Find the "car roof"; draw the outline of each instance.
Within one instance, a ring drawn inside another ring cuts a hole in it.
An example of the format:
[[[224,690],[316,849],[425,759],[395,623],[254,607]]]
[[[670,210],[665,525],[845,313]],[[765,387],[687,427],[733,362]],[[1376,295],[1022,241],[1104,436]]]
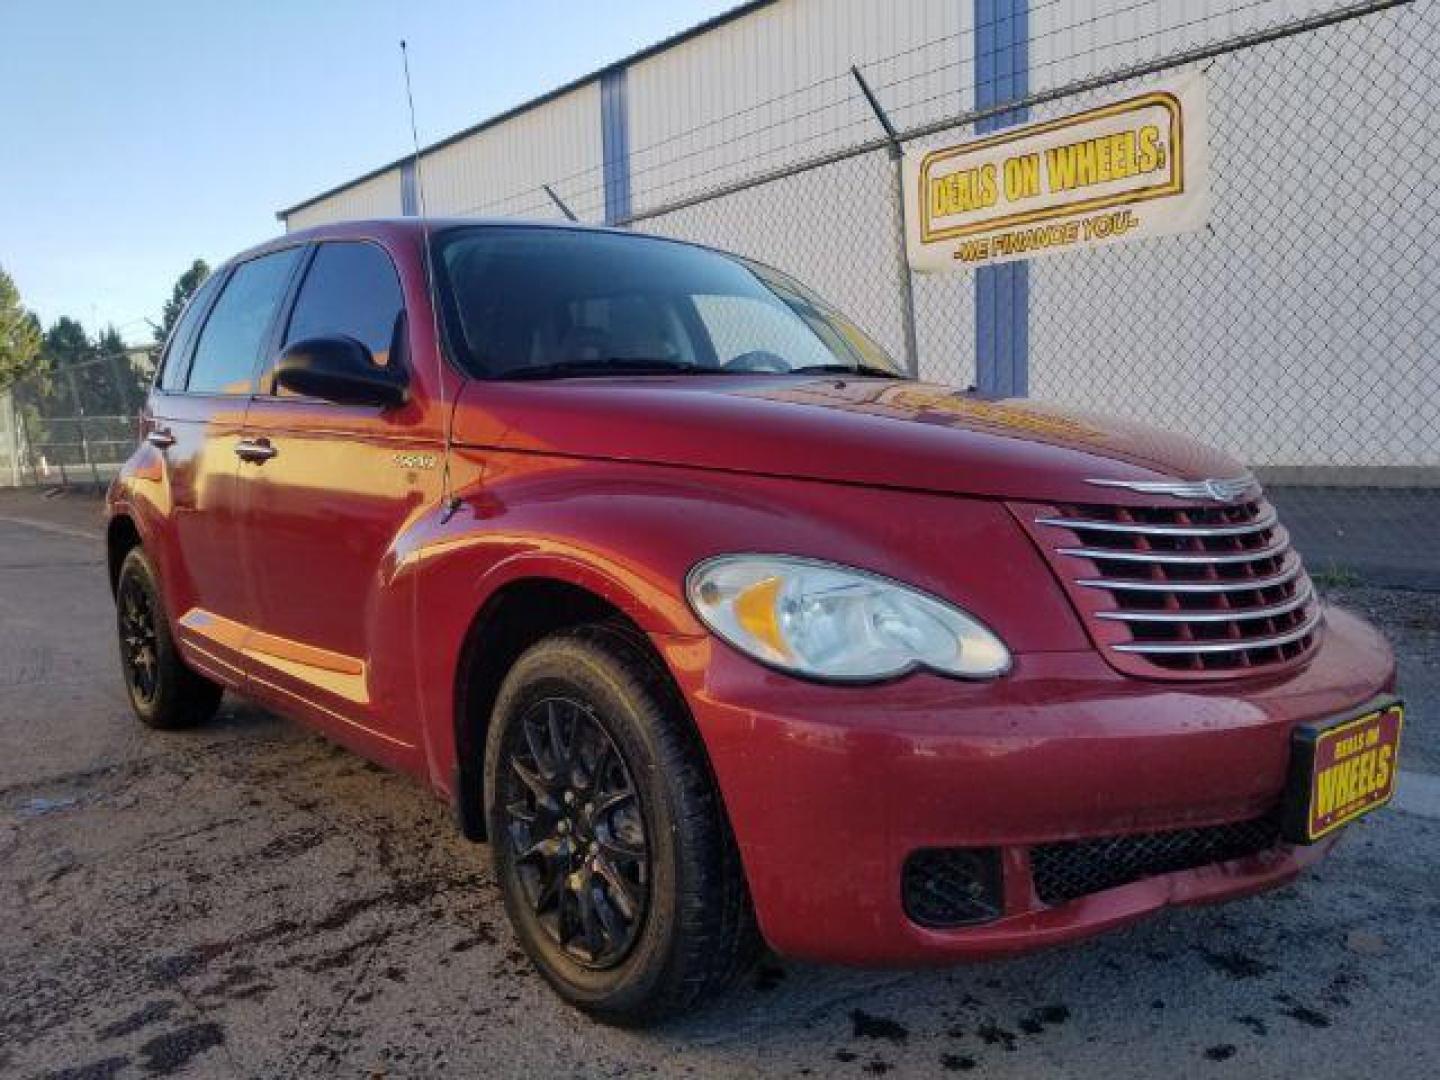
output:
[[[630,230],[572,221],[534,220],[511,218],[447,217],[419,218],[404,217],[357,219],[327,223],[280,235],[237,254],[226,262],[240,261],[271,251],[315,241],[341,239],[406,240],[414,242],[420,240],[428,229],[431,234],[459,227],[519,227],[634,235]]]

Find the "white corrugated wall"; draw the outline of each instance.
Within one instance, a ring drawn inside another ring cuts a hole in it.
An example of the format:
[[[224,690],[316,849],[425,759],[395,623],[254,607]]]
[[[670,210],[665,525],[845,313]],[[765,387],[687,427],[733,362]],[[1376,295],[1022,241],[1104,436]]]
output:
[[[394,168],[372,178],[346,188],[322,200],[316,201],[289,214],[285,222],[287,231],[295,231],[334,221],[354,219],[397,216],[402,213],[400,169]]]
[[[1440,114],[1440,54],[1410,49],[1416,34],[1440,40],[1440,8],[1417,4],[1207,61],[1213,210],[1206,231],[1031,261],[1030,368],[1032,395],[1142,419],[1202,437],[1259,466],[1440,466],[1434,386],[1440,385],[1436,316],[1440,247],[1415,241],[1417,220],[1432,220],[1437,201],[1433,181],[1405,182],[1405,160],[1416,160],[1417,119]],[[1100,20],[1091,37],[1047,43],[1043,22],[1035,28],[1039,65],[1050,48],[1066,56],[1065,81],[1153,56],[1154,44],[1084,49],[1098,40],[1125,40],[1149,32],[1147,25],[1102,14],[1126,0],[1092,4],[1066,0],[1048,18],[1063,27],[1094,7]],[[1233,2],[1208,4],[1213,11],[1230,8],[1204,40],[1241,33],[1336,6],[1311,0],[1256,9]],[[1134,90],[1122,87],[1047,107],[1046,116],[1071,112]],[[1161,54],[1200,43],[1191,27],[1166,36]],[[1427,54],[1429,73],[1415,66]]]
[[[1210,232],[1031,261],[1028,318],[1030,388],[1034,395],[1138,415],[1225,444],[1254,464],[1436,464],[1431,386],[1440,380],[1433,293],[1416,293],[1414,278],[1438,280],[1435,245],[1400,244],[1404,223],[1434,216],[1433,185],[1415,187],[1411,210],[1387,204],[1356,210],[1357,178],[1387,192],[1389,148],[1417,145],[1416,117],[1440,112],[1440,75],[1381,54],[1405,38],[1369,31],[1399,18],[1432,40],[1440,31],[1435,5],[1418,5],[1224,57],[1210,64],[1215,211]],[[779,0],[628,65],[623,82],[630,202],[641,228],[737,250],[792,272],[838,303],[898,354],[903,340],[889,162],[880,151],[653,217],[647,211],[875,137],[879,130],[848,71],[858,64],[899,129],[936,121],[973,107],[976,0]],[[559,214],[540,187],[550,183],[585,221],[604,219],[602,111],[599,79],[428,154],[424,175],[432,213],[554,218]],[[1337,7],[1337,0],[1029,0],[1028,89],[1036,92]],[[916,278],[917,331],[922,375],[965,384],[975,372],[976,320],[973,274]],[[293,213],[287,226],[401,210],[398,168]],[[1040,106],[1035,118],[1069,113],[1130,90],[1121,86]],[[1346,206],[1343,227],[1318,228],[1315,207]],[[963,129],[906,146],[910,154],[967,137]],[[1337,154],[1334,143],[1342,137],[1356,145]],[[1409,69],[1407,85],[1384,85]]]
[[[428,211],[438,216],[505,216],[547,219],[562,216],[541,188],[547,183],[581,203],[572,192],[584,194],[587,210],[595,200],[590,196],[599,183],[602,159],[598,83],[592,82],[424,156],[421,163]]]
[[[966,107],[969,86],[956,68],[958,37],[969,22],[969,4],[952,0],[916,0],[901,4],[879,4],[866,0],[784,0],[632,65],[629,70],[632,191],[636,208],[666,202],[743,176],[875,137],[880,132],[848,69],[859,65],[899,126]]]
[[[849,69],[858,65],[895,125],[901,129],[967,109],[972,99],[968,46],[972,4],[955,0],[916,0],[901,4],[879,4],[864,0],[784,0],[632,65],[628,70],[632,199],[637,212],[670,203],[810,157],[873,140],[882,132]],[[893,175],[885,154],[879,151],[641,223],[641,227],[742,252],[793,273],[850,314],[898,356],[904,350]],[[968,290],[952,282],[926,290],[918,299],[922,309],[930,299],[956,310],[957,320],[945,325],[922,319],[921,355],[949,356],[957,346],[971,302]]]

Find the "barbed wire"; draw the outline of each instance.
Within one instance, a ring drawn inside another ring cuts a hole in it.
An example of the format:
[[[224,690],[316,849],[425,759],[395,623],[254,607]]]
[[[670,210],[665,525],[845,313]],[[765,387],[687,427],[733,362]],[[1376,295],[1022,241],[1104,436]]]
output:
[[[850,133],[870,119],[849,70],[843,70],[769,97],[731,113],[692,123],[684,130],[632,149],[626,157],[632,192],[657,174],[672,173],[678,163],[714,155],[802,125],[805,121],[837,109],[856,109],[859,117],[784,143],[785,147],[768,155],[786,154]],[[1010,12],[951,34],[859,63],[862,72],[872,73],[928,50],[944,50],[955,59],[899,77],[870,79],[872,88],[878,95],[897,88],[975,67],[982,58],[1000,58],[1008,47],[1000,43],[980,54],[961,47],[984,30],[1011,23],[1016,17]],[[1079,58],[1076,54],[1058,54],[1037,62],[1034,55],[1046,41],[1080,33],[1143,10],[1164,11],[1157,0],[1136,0],[1123,6],[1100,11],[1028,36],[1030,90],[1045,81],[1036,74],[1071,65]],[[1206,26],[1235,21],[1266,8],[1283,8],[1285,0],[1249,0],[1224,10],[1166,23],[1153,29],[1106,42],[1103,51],[1118,52]],[[787,113],[776,120],[747,128],[647,166],[642,158],[711,130],[801,98],[820,87],[837,87],[837,96]],[[606,184],[602,165],[589,166],[545,180],[572,204],[592,209],[603,207]],[[460,216],[521,216],[548,211],[548,200],[536,199],[536,188],[528,187],[449,211]],[[972,80],[937,94],[884,103],[889,111],[903,113],[1007,86],[1013,80],[1009,72],[999,72],[975,84]],[[1388,3],[1335,4],[1303,21],[1282,16],[1265,25],[1265,31],[1309,22],[1352,8],[1379,8],[1413,0],[1392,0]],[[688,181],[707,179],[720,171],[719,167],[684,174],[659,186],[668,192]],[[1046,0],[1030,8],[1031,18],[1063,6],[1061,0]],[[1014,110],[1024,95],[998,104],[993,113]],[[743,176],[747,162],[737,161],[730,167]],[[581,187],[571,186],[573,181],[589,178],[591,182]],[[1090,72],[1085,79],[1104,77],[1108,72]],[[1096,46],[1084,54],[1094,56],[1103,49]]]

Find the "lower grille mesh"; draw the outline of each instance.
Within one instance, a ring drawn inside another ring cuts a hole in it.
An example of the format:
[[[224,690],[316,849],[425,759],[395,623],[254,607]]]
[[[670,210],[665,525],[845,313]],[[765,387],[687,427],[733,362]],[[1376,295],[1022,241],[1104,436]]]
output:
[[[1276,846],[1281,838],[1278,817],[1272,814],[1255,820],[1211,827],[1081,840],[1035,846],[1031,851],[1032,873],[1037,895],[1049,907],[1142,879],[1252,855]]]

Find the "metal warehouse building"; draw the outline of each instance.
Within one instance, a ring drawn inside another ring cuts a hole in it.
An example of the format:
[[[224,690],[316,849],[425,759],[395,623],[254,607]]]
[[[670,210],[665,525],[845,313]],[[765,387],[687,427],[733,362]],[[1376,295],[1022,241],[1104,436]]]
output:
[[[1440,468],[1438,249],[1428,232],[1440,213],[1434,120],[1440,108],[1440,16],[1434,3],[1289,0],[759,0],[424,149],[420,165],[431,215],[560,218],[563,204],[577,217],[708,242],[769,261],[811,283],[930,379],[1125,413],[1223,445],[1274,477],[1305,483],[1431,487]],[[943,275],[910,274],[903,263],[894,154],[959,143],[999,127],[1067,115],[1137,91],[1147,80],[1190,69],[1206,73],[1212,210],[1203,231]],[[415,162],[403,159],[279,212],[288,230],[346,218],[417,213]]]

